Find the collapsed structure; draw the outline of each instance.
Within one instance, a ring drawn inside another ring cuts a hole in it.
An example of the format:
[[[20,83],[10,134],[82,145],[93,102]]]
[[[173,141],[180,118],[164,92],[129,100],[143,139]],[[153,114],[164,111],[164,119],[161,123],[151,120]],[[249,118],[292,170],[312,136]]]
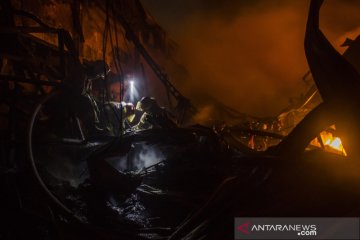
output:
[[[53,239],[58,233],[61,239],[113,239],[121,237],[128,239],[233,239],[233,216],[359,216],[359,152],[356,147],[359,134],[357,114],[359,77],[356,50],[358,40],[346,42],[351,45],[343,56],[337,53],[321,32],[318,25],[321,0],[311,1],[305,40],[305,50],[314,83],[302,100],[276,117],[264,119],[248,116],[220,104],[215,108],[232,121],[214,119],[205,126],[194,124],[191,118],[197,109],[170,81],[158,61],[166,65],[175,45],[142,7],[140,1],[48,1],[38,5],[36,1],[2,1],[0,20],[2,43],[0,47],[1,59],[1,175],[3,219],[6,227],[0,234],[6,238],[21,238],[28,235]],[[312,199],[307,193],[314,192]]]

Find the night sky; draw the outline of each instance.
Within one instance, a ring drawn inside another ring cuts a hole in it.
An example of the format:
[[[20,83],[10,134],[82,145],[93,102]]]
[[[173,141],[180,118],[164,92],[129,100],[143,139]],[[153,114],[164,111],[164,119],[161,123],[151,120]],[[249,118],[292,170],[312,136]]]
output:
[[[305,0],[280,0],[276,1],[260,0],[247,1],[243,0],[234,1],[198,0],[141,0],[145,7],[155,18],[158,22],[180,46],[177,59],[186,66],[190,73],[192,79],[186,83],[184,90],[191,99],[202,95],[211,95],[228,105],[242,112],[260,116],[268,116],[275,115],[288,105],[290,97],[297,97],[306,90],[306,86],[301,79],[308,69],[304,51],[303,44],[309,1]],[[321,12],[321,28],[329,39],[339,51],[345,51],[338,46],[344,41],[346,37],[355,38],[360,32],[360,1],[352,0],[326,0]]]

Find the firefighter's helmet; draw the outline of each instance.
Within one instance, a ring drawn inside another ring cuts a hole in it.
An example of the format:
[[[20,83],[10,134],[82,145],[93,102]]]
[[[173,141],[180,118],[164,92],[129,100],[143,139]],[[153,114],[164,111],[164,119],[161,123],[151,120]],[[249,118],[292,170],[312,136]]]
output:
[[[148,97],[144,97],[139,101],[138,102],[136,106],[136,110],[147,112],[152,111],[150,110],[157,106],[157,102],[156,102],[155,98],[146,96]]]

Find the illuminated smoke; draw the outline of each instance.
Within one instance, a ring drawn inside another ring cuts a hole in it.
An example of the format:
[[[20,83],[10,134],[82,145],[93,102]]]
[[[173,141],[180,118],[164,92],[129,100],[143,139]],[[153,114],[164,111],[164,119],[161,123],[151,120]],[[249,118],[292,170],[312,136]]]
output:
[[[79,187],[77,186],[85,181],[89,176],[87,169],[87,164],[85,160],[91,152],[90,151],[86,152],[69,147],[65,146],[56,146],[58,147],[53,147],[48,150],[49,157],[44,160],[40,158],[42,164],[45,168],[48,173],[60,181],[65,181],[69,183],[73,187]],[[48,179],[49,175],[43,175],[44,179],[48,182],[52,182],[52,178]]]
[[[199,109],[198,110],[198,111],[194,117],[193,121],[197,123],[205,124],[208,120],[209,121],[213,119],[210,119],[212,115],[213,109],[214,108],[210,105],[207,105]]]
[[[155,164],[163,160],[164,160],[164,156],[162,152],[155,146],[145,145],[147,144],[144,144],[140,145],[140,150],[139,148],[138,153],[136,156],[134,160],[134,163],[137,169],[145,168]]]
[[[135,143],[129,153],[124,156],[114,157],[106,159],[109,163],[117,169],[121,171],[136,171],[150,166],[162,161],[165,157],[162,151],[157,146],[153,145],[148,145],[144,143]]]
[[[288,106],[290,98],[297,98],[306,91],[306,86],[301,79],[308,69],[303,46],[304,36],[309,4],[309,1],[299,0],[282,0],[270,1],[266,0],[238,1],[192,0],[157,1],[142,0],[145,5],[165,28],[180,46],[178,60],[185,64],[191,75],[191,81],[180,77],[174,78],[176,86],[180,87],[183,92],[192,99],[200,98],[204,95],[210,95],[239,111],[258,116],[271,116],[276,115],[284,108]],[[326,0],[321,11],[321,27],[325,34],[338,50],[343,51],[339,46],[345,38],[346,32],[354,33],[359,26],[360,20],[360,1],[342,0]],[[177,9],[177,14],[173,18],[173,11],[166,11],[170,9]]]

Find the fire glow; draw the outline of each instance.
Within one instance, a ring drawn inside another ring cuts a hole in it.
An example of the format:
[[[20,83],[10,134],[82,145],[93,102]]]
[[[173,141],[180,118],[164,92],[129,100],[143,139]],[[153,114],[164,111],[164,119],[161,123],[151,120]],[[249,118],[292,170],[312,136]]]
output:
[[[328,130],[322,131],[319,136],[321,138],[316,138],[310,143],[312,146],[325,148],[324,149],[327,151],[332,152],[346,156],[347,156],[346,152],[343,146],[341,139],[333,134],[336,130],[336,129],[335,125],[331,125]],[[321,145],[320,141],[321,139],[322,143]]]

